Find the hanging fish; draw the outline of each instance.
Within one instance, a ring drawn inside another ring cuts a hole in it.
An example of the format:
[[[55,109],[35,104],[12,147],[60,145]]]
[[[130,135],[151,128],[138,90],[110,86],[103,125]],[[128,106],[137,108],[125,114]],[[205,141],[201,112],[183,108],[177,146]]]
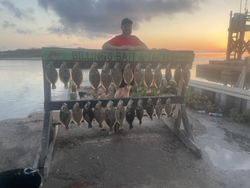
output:
[[[94,114],[96,122],[100,123],[99,124],[99,129],[103,129],[103,128],[102,124],[105,118],[105,113],[103,108],[102,107],[102,102],[100,101],[99,100],[95,106],[94,110]]]
[[[151,121],[153,121],[154,105],[153,107],[152,99],[149,98],[147,101],[146,108],[146,112],[148,116],[149,116]]]
[[[141,63],[139,62],[136,66],[134,70],[134,81],[137,86],[137,91],[140,91],[141,89],[140,85],[141,86],[143,76],[141,70]]]
[[[77,125],[79,129],[81,127],[81,123],[83,119],[83,111],[81,110],[78,102],[77,101],[73,107],[72,112],[73,120]]]
[[[176,84],[176,88],[178,89],[179,87],[179,83],[181,76],[181,71],[180,67],[181,69],[181,64],[178,64],[174,74],[174,80]]]
[[[69,131],[69,124],[71,123],[72,119],[72,115],[66,103],[64,103],[61,108],[59,113],[59,117],[60,123],[64,126],[66,131]]]
[[[134,100],[130,99],[127,105],[126,110],[126,120],[129,124],[129,126],[130,124],[129,129],[132,129],[133,127],[132,123],[133,123],[135,116],[135,109],[133,105],[133,101]]]
[[[81,91],[80,85],[82,84],[83,80],[83,75],[78,62],[76,62],[72,69],[72,80],[73,82],[77,87],[76,91]]]
[[[117,92],[119,89],[120,84],[121,86],[122,80],[122,72],[120,68],[119,69],[119,64],[117,61],[116,63],[113,70],[112,74],[112,78],[113,82],[116,86],[117,88]]]
[[[157,89],[157,93],[160,93],[160,89],[162,85],[162,78],[161,67],[161,63],[159,63],[156,68],[154,72],[154,84]]]
[[[109,63],[105,62],[105,63],[102,68],[101,77],[101,82],[102,86],[106,91],[106,93],[104,94],[108,95],[110,94],[109,90],[108,90],[111,84],[112,80],[112,79],[109,68]]]
[[[168,98],[165,103],[164,108],[165,113],[167,116],[169,120],[170,116],[172,109],[171,100],[172,99]]]
[[[167,84],[167,88],[171,87],[170,86],[170,82],[172,78],[171,66],[170,62],[167,66],[166,70],[165,71],[165,80]]]
[[[187,64],[184,69],[183,72],[183,80],[186,86],[187,86],[191,76],[190,69],[189,67],[191,66],[188,64]]]
[[[46,78],[49,83],[52,84],[52,89],[56,89],[56,87],[55,83],[57,82],[58,78],[58,74],[55,68],[54,69],[54,65],[53,62],[51,62],[47,65],[46,74]]]
[[[160,97],[157,101],[155,108],[156,114],[157,118],[158,116],[158,121],[160,121],[162,113],[163,107],[162,102],[161,104],[161,100]]]
[[[94,113],[91,107],[91,103],[89,102],[87,102],[84,107],[83,110],[83,117],[84,121],[88,124],[88,129],[92,128],[92,122],[95,116],[94,117]]]
[[[146,66],[144,78],[144,83],[147,88],[147,92],[145,93],[151,93],[151,91],[150,87],[152,86],[153,82],[153,75],[151,70],[151,66],[152,66],[150,63]]]
[[[114,130],[114,126],[116,122],[115,115],[115,110],[113,106],[113,102],[111,101],[109,101],[106,107],[105,114],[105,121],[106,125],[110,128],[109,134],[113,134],[115,132]]]
[[[100,74],[97,68],[97,63],[95,62],[94,61],[90,69],[89,73],[89,77],[90,85],[91,85],[94,90],[95,88],[95,95],[98,95],[99,94],[98,89],[98,88],[100,85]]]
[[[119,129],[123,129],[123,123],[125,116],[125,109],[123,105],[123,101],[121,100],[120,99],[116,108],[115,113],[116,122],[118,122],[120,124]]]
[[[65,86],[63,87],[66,89],[68,89],[68,84],[70,80],[71,76],[70,77],[70,72],[65,62],[63,62],[60,67],[59,72],[59,77],[62,83],[64,83]]]
[[[136,116],[139,121],[139,125],[143,124],[142,123],[142,119],[144,114],[143,104],[143,100],[140,99],[137,103],[136,110]]]
[[[133,71],[132,71],[130,63],[127,63],[124,69],[123,76],[124,81],[127,85],[128,90],[130,88],[131,88],[130,82],[131,83],[133,79]]]

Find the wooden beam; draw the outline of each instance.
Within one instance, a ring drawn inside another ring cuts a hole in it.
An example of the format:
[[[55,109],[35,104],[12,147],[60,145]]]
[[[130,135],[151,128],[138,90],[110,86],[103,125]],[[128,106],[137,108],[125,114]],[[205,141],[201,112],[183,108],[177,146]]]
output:
[[[196,144],[184,134],[183,133],[183,132],[176,128],[171,122],[166,119],[168,118],[161,118],[162,122],[166,124],[175,134],[190,150],[197,158],[202,158],[202,152]]]

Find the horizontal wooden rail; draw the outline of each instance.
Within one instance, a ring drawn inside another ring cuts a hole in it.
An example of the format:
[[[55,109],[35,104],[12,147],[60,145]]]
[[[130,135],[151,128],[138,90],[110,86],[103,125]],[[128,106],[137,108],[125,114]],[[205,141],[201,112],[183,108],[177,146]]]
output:
[[[63,103],[65,103],[67,104],[69,109],[72,109],[75,103],[78,102],[81,109],[82,108],[83,108],[86,103],[89,102],[91,103],[91,107],[94,108],[98,101],[101,101],[103,107],[106,107],[107,103],[111,100],[113,103],[114,108],[118,104],[119,100],[122,100],[124,105],[125,106],[126,106],[129,100],[132,99],[134,103],[132,104],[136,105],[139,99],[142,99],[143,101],[143,105],[146,105],[147,101],[149,98],[152,99],[153,104],[155,105],[158,99],[161,98],[162,100],[162,104],[164,104],[169,97],[171,99],[171,103],[174,104],[178,103],[180,104],[184,104],[185,100],[185,97],[181,96],[172,96],[168,95],[170,96],[162,96],[156,97],[158,96],[150,97],[144,97],[126,98],[121,98],[113,99],[115,98],[109,99],[97,99],[87,100],[83,100],[77,101],[79,100],[73,101],[52,101],[45,103],[44,104],[45,111],[60,110],[61,106],[62,108]]]

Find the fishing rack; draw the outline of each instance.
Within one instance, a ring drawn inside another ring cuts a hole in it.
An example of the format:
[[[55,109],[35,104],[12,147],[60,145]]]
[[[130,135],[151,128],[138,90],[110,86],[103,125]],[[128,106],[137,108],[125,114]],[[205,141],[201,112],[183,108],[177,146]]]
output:
[[[158,63],[162,64],[161,69],[165,69],[170,62],[171,66],[171,69],[176,69],[178,63],[181,65],[181,69],[185,68],[187,64],[190,64],[190,69],[194,60],[194,51],[115,51],[97,50],[83,49],[48,48],[42,48],[41,52],[43,69],[44,97],[44,116],[42,138],[41,145],[34,163],[33,168],[38,168],[43,170],[43,174],[45,178],[48,177],[49,169],[52,157],[54,145],[56,140],[58,127],[55,123],[53,125],[53,115],[52,111],[60,109],[64,102],[67,104],[69,109],[72,109],[75,103],[78,102],[81,109],[89,101],[93,109],[98,101],[102,101],[102,106],[105,108],[109,100],[113,101],[114,108],[120,99],[118,98],[109,99],[75,100],[51,101],[51,84],[47,81],[45,72],[49,62],[53,62],[55,68],[60,68],[61,62],[66,62],[68,68],[70,69],[74,66],[75,62],[79,63],[81,69],[90,69],[93,62],[96,62],[98,69],[101,69],[105,62],[109,62],[110,70],[114,67],[116,62],[119,62],[119,66],[122,70],[128,62],[131,64],[131,68],[134,69],[137,63],[141,62],[141,68],[145,69],[147,64],[151,63],[151,68],[154,69]],[[156,96],[150,97],[146,96],[142,97],[126,98],[122,98],[124,107],[126,106],[129,100],[132,99],[135,105],[139,99],[143,99],[143,103],[145,106],[149,97],[155,106],[157,99],[161,98],[163,104],[169,97],[172,104],[176,104],[175,115],[168,119],[166,115],[161,117],[162,122],[169,127],[182,142],[193,152],[196,157],[201,158],[202,152],[195,143],[191,128],[188,119],[185,107],[185,96],[186,86],[183,81],[183,77],[182,74],[179,83],[179,87],[177,91],[177,95]],[[180,130],[181,123],[181,119],[185,130]]]

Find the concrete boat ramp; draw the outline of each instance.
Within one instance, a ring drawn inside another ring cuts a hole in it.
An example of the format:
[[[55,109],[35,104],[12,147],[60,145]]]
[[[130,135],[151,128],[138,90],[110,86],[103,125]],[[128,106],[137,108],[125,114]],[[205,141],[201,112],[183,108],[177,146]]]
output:
[[[113,135],[108,135],[108,129],[99,132],[97,123],[93,123],[93,129],[88,130],[85,123],[81,129],[77,129],[75,125],[72,124],[70,132],[66,132],[62,126],[59,127],[57,139],[55,144],[49,177],[44,183],[45,188],[59,187],[66,188],[105,187],[110,188],[119,188],[136,187],[151,188],[155,187],[184,188],[190,187],[195,188],[221,188],[246,188],[250,187],[249,176],[250,178],[250,126],[236,123],[225,117],[221,118],[208,116],[207,114],[200,114],[191,110],[187,110],[189,119],[192,126],[196,142],[202,150],[203,154],[202,159],[197,159],[184,145],[162,122],[157,122],[156,117],[152,123],[147,116],[143,118],[143,125],[139,126],[137,118],[134,122],[134,127],[132,131],[128,130],[128,124],[124,124],[125,129],[123,131]],[[1,172],[7,170],[32,166],[39,148],[42,132],[43,114],[33,114],[29,118],[23,119],[16,119],[0,121],[0,142],[1,156],[0,160]],[[53,117],[57,117],[56,113]]]

